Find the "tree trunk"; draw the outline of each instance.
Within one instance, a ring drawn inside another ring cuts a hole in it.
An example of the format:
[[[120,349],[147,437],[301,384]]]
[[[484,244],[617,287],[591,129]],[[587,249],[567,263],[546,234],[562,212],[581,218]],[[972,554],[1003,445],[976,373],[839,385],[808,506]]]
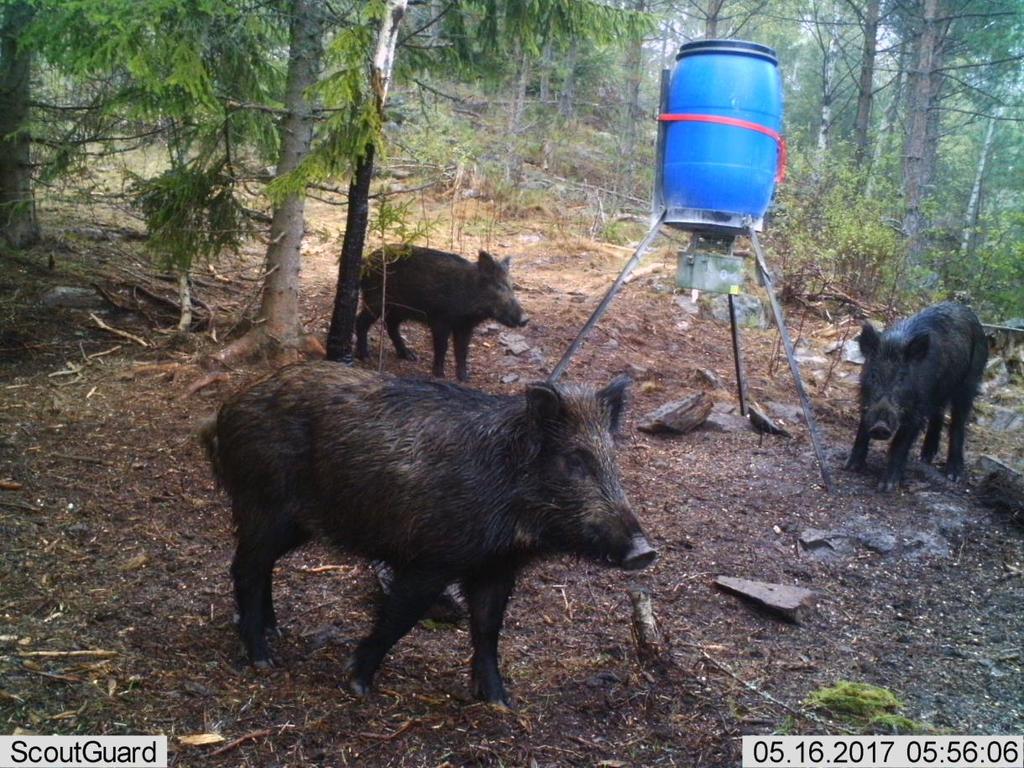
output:
[[[568,120],[573,118],[575,113],[576,73],[576,67],[578,55],[578,44],[575,37],[570,45],[566,61],[566,74],[562,84],[559,99],[559,111],[563,118]]]
[[[837,62],[839,54],[838,25],[838,19],[834,16],[828,32],[828,40],[822,42],[822,87],[820,111],[820,121],[817,141],[816,170],[820,172],[831,144],[831,134],[833,119],[833,102],[836,90],[836,78]]]
[[[550,83],[553,64],[553,47],[552,42],[549,38],[545,43],[543,48],[539,76],[539,99],[541,104],[546,106],[551,99],[551,90]]]
[[[625,67],[627,80],[622,129],[620,135],[620,157],[625,161],[621,175],[627,189],[635,175],[638,125],[642,117],[640,102],[641,85],[643,80],[643,36],[639,34],[630,41],[626,53]],[[634,0],[634,9],[639,15],[645,12],[646,0]]]
[[[359,286],[369,213],[369,192],[373,174],[374,147],[371,143],[357,165],[348,188],[348,206],[333,313],[326,346],[326,359],[334,361],[349,363],[353,360],[352,343],[356,312],[358,308]]]
[[[28,130],[32,52],[20,45],[19,35],[32,19],[35,10],[26,2],[14,2],[6,6],[0,28],[0,234],[9,246],[16,248],[28,247],[40,238],[32,190],[30,156],[31,139]]]
[[[862,165],[869,155],[869,135],[872,107],[875,63],[880,12],[880,0],[869,0],[863,18],[863,43],[858,92],[857,111],[855,122],[855,161],[858,166]]]
[[[900,49],[897,59],[897,70],[890,102],[884,114],[873,149],[869,172],[864,194],[869,198],[873,196],[874,187],[878,174],[878,166],[881,159],[891,146],[894,129],[896,125],[903,94],[906,70],[906,47]]]
[[[903,227],[907,242],[907,252],[912,264],[919,264],[925,248],[923,233],[924,223],[922,204],[926,195],[926,187],[929,177],[927,144],[929,113],[933,98],[933,79],[935,55],[938,42],[938,30],[939,0],[922,0],[923,22],[916,44],[913,63],[908,73],[906,138],[904,151],[903,178],[905,213]]]
[[[223,363],[245,358],[264,351],[277,363],[293,361],[310,341],[303,337],[299,313],[300,248],[304,233],[304,191],[290,194],[274,204],[266,262],[267,270],[257,324],[253,330],[220,352],[216,357]],[[321,0],[292,0],[290,11],[290,43],[285,98],[286,114],[279,125],[280,147],[276,176],[280,178],[296,170],[309,153],[313,135],[314,121],[312,106],[306,92],[317,82],[323,53],[324,18]]]
[[[369,213],[369,192],[372,179],[375,150],[374,143],[366,145],[364,155],[358,159],[348,191],[348,211],[340,261],[337,287],[331,323],[328,335],[326,354],[327,359],[347,363],[352,361],[352,339],[358,305],[359,281]],[[387,93],[393,68],[399,28],[407,8],[408,0],[388,0],[388,11],[379,30],[370,77],[377,112],[382,122]]]
[[[715,39],[718,35],[718,27],[722,11],[726,0],[710,0],[707,11],[705,29],[705,39]]]
[[[994,138],[996,116],[990,116],[988,122],[986,132],[979,158],[966,211],[964,227],[961,240],[960,253],[961,257],[967,257],[973,250],[972,246],[976,240],[976,233],[980,211],[980,196],[982,184]]]
[[[508,133],[506,147],[506,179],[513,184],[519,184],[523,178],[523,161],[518,143],[518,138],[522,131],[525,108],[527,84],[529,80],[530,70],[529,55],[525,48],[517,41],[515,48],[515,57],[517,64],[516,83],[509,109]]]
[[[179,333],[188,333],[191,327],[193,315],[192,314],[191,276],[188,268],[184,268],[179,271],[178,280],[178,289],[180,312],[178,327]]]

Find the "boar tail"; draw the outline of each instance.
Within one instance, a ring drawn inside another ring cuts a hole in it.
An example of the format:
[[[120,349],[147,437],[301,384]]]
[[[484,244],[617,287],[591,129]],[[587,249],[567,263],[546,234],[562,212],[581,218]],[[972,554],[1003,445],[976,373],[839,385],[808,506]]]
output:
[[[200,426],[198,432],[198,436],[203,445],[207,457],[213,469],[214,474],[219,483],[221,479],[221,467],[219,459],[219,442],[217,434],[217,415],[214,414],[205,419]]]

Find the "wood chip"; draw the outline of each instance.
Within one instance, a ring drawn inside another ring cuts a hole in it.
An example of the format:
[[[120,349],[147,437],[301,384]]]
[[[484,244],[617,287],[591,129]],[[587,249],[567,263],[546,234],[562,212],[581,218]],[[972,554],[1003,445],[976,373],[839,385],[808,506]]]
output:
[[[188,746],[200,746],[221,743],[225,741],[225,737],[216,733],[202,733],[198,734],[179,736],[178,741],[182,744]]]

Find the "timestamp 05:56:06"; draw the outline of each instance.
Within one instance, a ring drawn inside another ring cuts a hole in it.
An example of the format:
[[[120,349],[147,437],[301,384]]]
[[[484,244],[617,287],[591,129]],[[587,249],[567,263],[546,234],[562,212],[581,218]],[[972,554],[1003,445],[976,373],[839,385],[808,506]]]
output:
[[[742,766],[748,768],[1024,768],[1024,736],[809,736],[744,736],[742,740],[743,751]]]

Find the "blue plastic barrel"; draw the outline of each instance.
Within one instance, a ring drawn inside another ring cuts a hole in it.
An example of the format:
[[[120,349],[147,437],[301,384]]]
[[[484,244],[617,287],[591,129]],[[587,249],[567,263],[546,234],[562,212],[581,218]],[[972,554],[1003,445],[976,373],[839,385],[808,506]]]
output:
[[[764,45],[738,40],[703,40],[681,46],[662,107],[663,135],[660,197],[669,223],[716,223],[724,227],[735,226],[751,218],[758,226],[770,202],[780,170],[784,172],[785,146],[781,136],[783,104],[781,80],[774,50]]]

